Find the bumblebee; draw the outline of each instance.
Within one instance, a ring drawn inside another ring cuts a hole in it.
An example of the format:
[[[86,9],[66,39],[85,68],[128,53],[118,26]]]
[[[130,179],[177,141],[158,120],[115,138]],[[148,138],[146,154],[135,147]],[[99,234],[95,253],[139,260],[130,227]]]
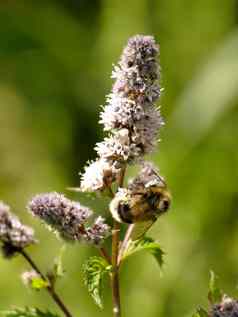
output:
[[[168,210],[170,206],[171,202],[171,196],[169,192],[165,183],[160,180],[160,182],[152,184],[145,186],[136,186],[136,188],[132,189],[125,190],[121,189],[121,191],[112,201],[110,205],[110,210],[114,218],[119,222],[127,223],[129,224],[141,222],[147,222],[152,224],[157,218]]]
[[[129,183],[128,188],[120,188],[111,202],[110,208],[113,218],[119,222],[131,224],[127,231],[128,239],[125,238],[126,244],[121,246],[121,255],[126,250],[131,240],[137,240],[144,236],[145,234],[157,219],[161,215],[165,213],[169,209],[171,202],[171,196],[164,179],[160,176],[158,171],[151,162],[144,162],[138,175]]]

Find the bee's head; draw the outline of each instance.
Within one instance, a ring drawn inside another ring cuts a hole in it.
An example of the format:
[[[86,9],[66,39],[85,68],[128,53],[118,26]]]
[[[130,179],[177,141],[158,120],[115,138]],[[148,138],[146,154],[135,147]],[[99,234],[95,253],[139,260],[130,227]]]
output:
[[[162,213],[166,212],[169,208],[171,203],[171,195],[168,190],[165,187],[155,186],[151,188],[152,193],[153,193],[151,197],[151,202],[154,208],[155,209],[156,209],[158,213]]]
[[[171,204],[171,197],[170,193],[166,191],[166,192],[163,193],[163,195],[161,195],[161,198],[159,203],[158,208],[161,212],[166,212],[169,208]]]

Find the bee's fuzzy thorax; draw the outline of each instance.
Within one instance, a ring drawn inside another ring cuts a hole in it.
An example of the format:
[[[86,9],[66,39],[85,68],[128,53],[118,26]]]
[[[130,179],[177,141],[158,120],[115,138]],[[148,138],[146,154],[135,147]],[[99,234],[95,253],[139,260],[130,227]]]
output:
[[[122,220],[119,212],[118,212],[120,204],[122,203],[126,204],[129,200],[129,195],[130,195],[128,190],[124,188],[119,188],[118,191],[115,196],[112,200],[109,207],[111,213],[114,219],[119,222],[123,222],[123,220]]]
[[[119,201],[114,198],[111,202],[109,207],[110,209],[110,213],[111,211],[112,216],[116,221],[121,223],[122,221],[122,220],[119,215],[118,210]]]

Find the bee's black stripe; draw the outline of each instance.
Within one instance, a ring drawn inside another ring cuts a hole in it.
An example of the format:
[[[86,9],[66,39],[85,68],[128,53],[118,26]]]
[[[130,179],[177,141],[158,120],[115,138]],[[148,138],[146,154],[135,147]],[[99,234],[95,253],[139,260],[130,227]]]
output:
[[[118,208],[118,212],[119,216],[122,221],[122,222],[129,223],[129,224],[133,223],[133,217],[130,211],[130,207],[126,204],[120,204]]]

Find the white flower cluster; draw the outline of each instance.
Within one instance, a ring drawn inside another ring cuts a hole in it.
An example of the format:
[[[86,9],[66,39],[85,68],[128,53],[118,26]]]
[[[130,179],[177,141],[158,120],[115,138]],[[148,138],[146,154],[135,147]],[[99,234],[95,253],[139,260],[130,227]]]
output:
[[[160,76],[157,58],[159,54],[159,48],[155,43],[154,37],[149,36],[137,35],[129,39],[128,43],[123,52],[120,60],[117,66],[115,66],[112,76],[115,80],[112,91],[107,98],[107,103],[100,115],[100,122],[109,134],[103,141],[97,144],[95,148],[98,155],[98,159],[85,168],[85,172],[82,176],[81,187],[81,191],[93,191],[102,190],[113,182],[117,177],[125,163],[129,163],[138,161],[146,154],[150,153],[154,148],[156,144],[159,129],[164,124],[159,110],[155,107],[155,103],[160,96],[159,78]]]

